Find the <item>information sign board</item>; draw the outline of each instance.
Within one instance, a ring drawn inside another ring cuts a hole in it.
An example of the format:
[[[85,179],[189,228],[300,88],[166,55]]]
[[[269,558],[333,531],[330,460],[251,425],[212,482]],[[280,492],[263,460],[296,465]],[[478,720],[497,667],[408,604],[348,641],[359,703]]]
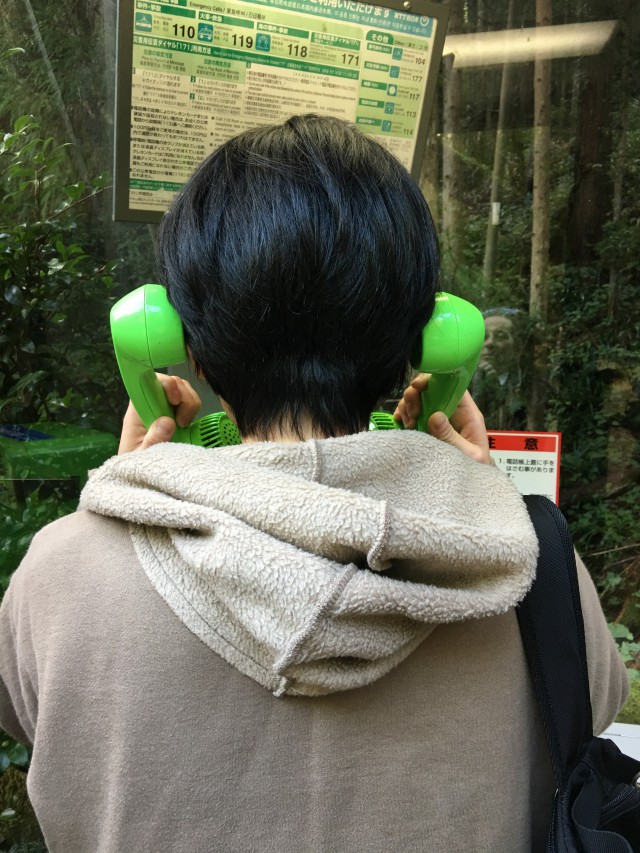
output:
[[[521,494],[537,494],[545,496],[557,504],[559,500],[561,432],[488,431],[490,454],[497,467],[507,474]]]
[[[339,0],[120,0],[118,30],[115,190],[114,215],[116,219],[157,222],[183,183],[206,155],[235,134],[258,125],[279,123],[296,114],[311,113],[336,116],[353,122],[388,148],[418,178],[446,28],[449,7],[418,0],[386,0],[385,5]]]

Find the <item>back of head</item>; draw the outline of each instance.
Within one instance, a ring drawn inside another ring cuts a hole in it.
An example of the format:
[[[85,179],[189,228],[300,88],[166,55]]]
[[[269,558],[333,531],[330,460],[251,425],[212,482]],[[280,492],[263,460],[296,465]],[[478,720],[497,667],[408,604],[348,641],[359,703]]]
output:
[[[164,217],[158,243],[159,267],[171,301],[184,322],[185,338],[197,367],[214,390],[230,404],[242,434],[266,438],[284,425],[300,433],[303,424],[310,424],[319,434],[334,435],[366,429],[371,409],[402,384],[421,329],[433,312],[438,279],[437,239],[428,208],[417,185],[398,161],[374,141],[341,120],[304,115],[290,119],[282,125],[262,127],[242,133],[219,148],[201,164]]]

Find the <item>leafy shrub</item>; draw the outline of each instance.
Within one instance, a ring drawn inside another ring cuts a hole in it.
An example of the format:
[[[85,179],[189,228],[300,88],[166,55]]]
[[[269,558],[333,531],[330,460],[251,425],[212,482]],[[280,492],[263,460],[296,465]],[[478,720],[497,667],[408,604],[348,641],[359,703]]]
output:
[[[24,772],[30,758],[26,748],[0,732],[0,848],[15,853],[31,851],[35,853],[46,852],[38,824],[26,790],[26,776]]]
[[[67,185],[64,176],[64,146],[56,146],[52,139],[42,137],[39,126],[31,116],[22,116],[0,142],[0,369],[0,416],[4,422],[35,422],[55,419],[117,432],[122,392],[108,334],[108,312],[115,288],[112,275],[116,263],[96,259],[92,253],[89,235],[84,225],[84,209],[107,184],[102,176],[89,186],[82,182]]]
[[[118,433],[125,398],[114,358],[108,328],[108,311],[116,296],[112,274],[116,264],[96,257],[103,249],[93,246],[86,209],[107,186],[102,176],[91,184],[67,182],[66,146],[44,137],[32,116],[22,116],[0,140],[0,421],[4,423],[31,423],[61,421]],[[0,592],[26,549],[33,533],[46,523],[73,509],[73,503],[55,491],[45,499],[38,490],[17,507],[6,491],[0,494],[0,515],[3,523]]]
[[[631,689],[628,701],[622,711],[618,716],[617,721],[621,723],[632,724],[640,724],[640,678],[631,682]]]

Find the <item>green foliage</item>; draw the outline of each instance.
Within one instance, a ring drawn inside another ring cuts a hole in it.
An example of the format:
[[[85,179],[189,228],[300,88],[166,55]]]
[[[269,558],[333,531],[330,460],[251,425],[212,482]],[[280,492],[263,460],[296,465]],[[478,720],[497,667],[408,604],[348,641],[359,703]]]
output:
[[[42,851],[46,852],[38,824],[26,790],[26,770],[30,757],[28,749],[0,731],[0,850],[19,851]]]
[[[615,267],[615,291],[611,285],[611,263],[620,257],[615,245],[618,238],[617,223],[608,220],[603,229],[603,237],[596,249],[598,262],[587,268],[565,267],[563,276],[554,283],[552,297],[558,332],[550,357],[550,380],[554,391],[548,413],[563,433],[563,501],[578,550],[582,553],[598,585],[604,609],[619,631],[627,631],[631,636],[620,636],[623,655],[635,672],[639,650],[624,644],[640,638],[640,602],[637,592],[640,585],[640,517],[637,511],[640,493],[640,405],[636,390],[640,381],[640,360],[636,344],[640,336],[640,319],[635,272],[624,260]],[[640,258],[640,243],[637,233],[625,254]],[[637,202],[624,216],[640,216]]]
[[[635,642],[634,636],[626,626],[618,623],[610,623],[609,628],[618,646],[621,655],[625,663],[629,663],[636,664],[640,652],[640,643]],[[640,681],[640,673],[635,667],[628,670],[629,674],[629,678],[631,682]]]
[[[115,298],[113,273],[116,263],[103,261],[87,222],[87,209],[107,185],[102,176],[90,184],[69,182],[65,145],[56,145],[52,138],[43,136],[37,122],[30,116],[21,116],[0,140],[0,421],[4,423],[33,423],[56,420],[117,432],[125,401],[108,332],[108,311]],[[46,493],[39,489],[17,504],[7,489],[0,493],[1,538],[0,591],[5,588],[9,573],[16,567],[34,532],[48,522],[74,508],[68,497],[49,487]]]
[[[519,383],[511,385],[510,394],[529,402],[536,363],[530,358],[534,334],[547,345],[545,379],[545,429],[562,432],[561,487],[560,504],[569,521],[576,545],[597,584],[607,618],[612,622],[632,679],[637,679],[640,632],[640,455],[640,304],[636,274],[640,266],[640,198],[635,190],[640,180],[640,103],[636,95],[640,81],[640,63],[638,51],[611,66],[612,97],[601,104],[594,96],[593,82],[603,70],[594,60],[553,64],[550,170],[550,231],[547,322],[522,321],[529,311],[532,235],[533,143],[531,102],[516,96],[531,90],[530,69],[512,68],[506,130],[503,135],[499,225],[495,255],[495,272],[489,281],[482,279],[496,134],[494,126],[488,127],[489,109],[497,118],[501,71],[481,73],[473,70],[459,72],[463,95],[452,134],[441,144],[452,145],[458,155],[458,185],[465,189],[458,222],[462,237],[456,257],[452,257],[445,238],[443,285],[486,309],[505,305],[520,310],[520,328],[516,330],[521,355]],[[584,141],[591,111],[603,106],[601,129]],[[629,45],[637,44],[638,17],[628,33]],[[505,428],[523,428],[514,418]]]
[[[87,246],[91,239],[83,228],[83,209],[107,185],[101,176],[90,185],[80,182],[69,184],[64,181],[64,147],[41,135],[39,126],[30,116],[22,116],[0,142],[0,401],[0,416],[4,422],[33,422],[56,419],[116,431],[118,427],[118,409],[114,402],[122,403],[122,394],[108,333],[108,310],[113,299],[115,263],[96,258]]]
[[[47,853],[47,849],[44,842],[31,841],[27,841],[22,843],[13,844],[9,850],[9,853]]]
[[[18,743],[7,736],[3,736],[0,740],[0,776],[12,765],[21,768],[26,768],[29,760],[29,754],[27,750],[23,745]]]
[[[622,710],[617,717],[617,722],[629,724],[640,725],[640,679],[636,679],[630,683],[630,692],[629,697]]]
[[[0,481],[0,599],[6,589],[13,572],[26,552],[33,536],[46,525],[60,517],[74,511],[77,504],[77,498],[64,493],[63,488],[45,483],[26,496],[24,501],[16,502],[9,489],[9,484],[4,488]]]
[[[5,850],[11,853],[46,853],[46,848],[43,842],[41,832],[26,790],[26,774],[15,765],[5,772],[0,778],[0,802],[2,806],[0,810],[0,850]]]

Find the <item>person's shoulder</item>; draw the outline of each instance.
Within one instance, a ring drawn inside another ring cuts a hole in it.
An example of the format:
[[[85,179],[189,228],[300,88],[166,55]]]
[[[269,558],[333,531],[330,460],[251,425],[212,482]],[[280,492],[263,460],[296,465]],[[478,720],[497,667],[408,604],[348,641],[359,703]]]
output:
[[[52,522],[36,533],[32,541],[32,547],[44,544],[50,545],[54,543],[61,544],[66,542],[70,543],[88,536],[117,536],[126,531],[127,525],[121,520],[100,515],[89,510],[79,509]]]
[[[128,539],[128,525],[121,520],[100,515],[90,511],[81,509],[49,524],[40,530],[33,539],[29,550],[35,554],[42,553],[52,556],[74,555],[80,551],[85,554],[89,551],[98,551],[104,553],[105,549],[109,550]]]
[[[46,525],[35,535],[25,557],[12,578],[12,586],[57,590],[63,584],[67,589],[77,576],[86,576],[86,566],[94,561],[105,566],[118,564],[117,554],[130,553],[131,546],[127,523],[119,520],[102,516],[86,510],[80,510]]]

